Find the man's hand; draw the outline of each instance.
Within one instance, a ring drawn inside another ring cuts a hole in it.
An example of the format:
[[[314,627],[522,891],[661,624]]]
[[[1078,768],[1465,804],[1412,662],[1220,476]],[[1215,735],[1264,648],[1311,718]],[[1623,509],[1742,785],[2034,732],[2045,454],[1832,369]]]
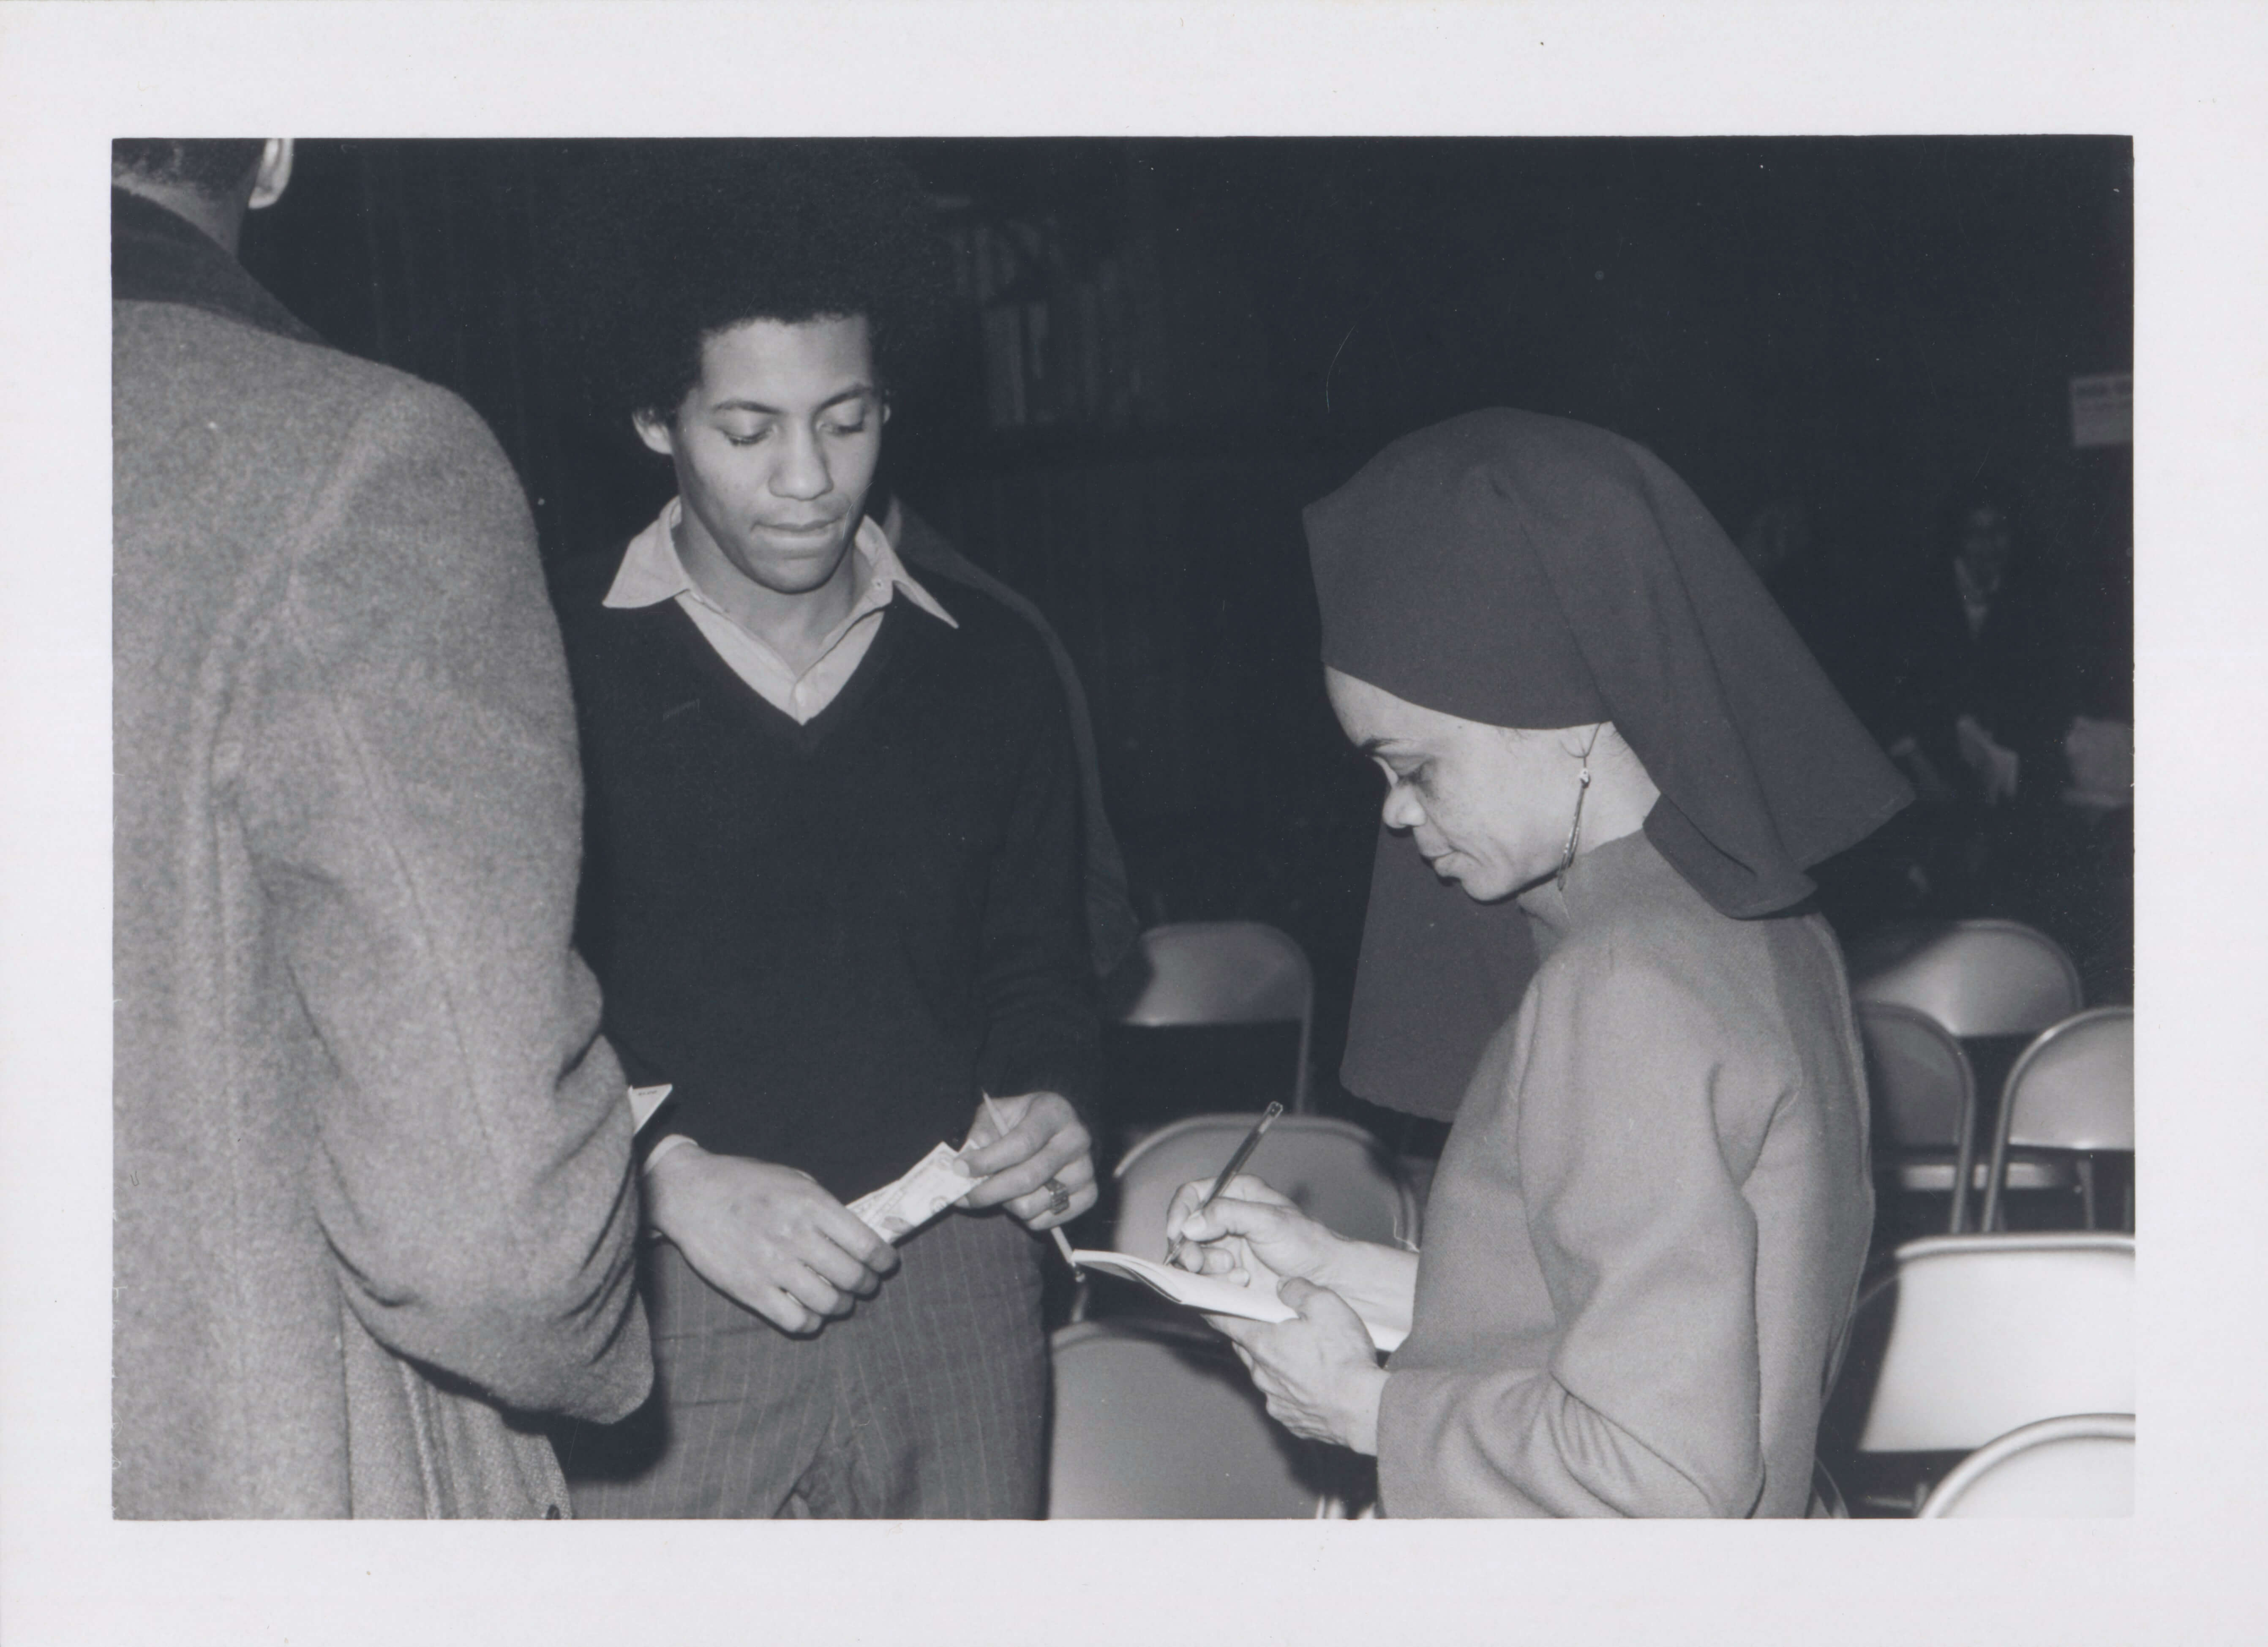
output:
[[[711,1154],[689,1141],[650,1163],[644,1180],[649,1220],[674,1244],[703,1280],[792,1335],[814,1334],[828,1319],[849,1314],[856,1298],[870,1296],[900,1261],[895,1250],[806,1174],[794,1169],[744,1158]]]
[[[962,1159],[978,1182],[962,1204],[973,1210],[1001,1205],[1035,1233],[1070,1222],[1093,1207],[1098,1198],[1090,1136],[1067,1099],[1057,1093],[1042,1092],[996,1099],[978,1108],[967,1141],[973,1149]],[[1064,1187],[1063,1205],[1048,1186],[1051,1180]]]
[[[1388,1373],[1376,1364],[1371,1341],[1359,1316],[1338,1294],[1295,1277],[1283,1282],[1278,1296],[1300,1312],[1299,1320],[1278,1324],[1259,1323],[1240,1318],[1208,1315],[1205,1319],[1227,1337],[1265,1399],[1270,1415],[1296,1435],[1375,1456],[1379,1413]]]

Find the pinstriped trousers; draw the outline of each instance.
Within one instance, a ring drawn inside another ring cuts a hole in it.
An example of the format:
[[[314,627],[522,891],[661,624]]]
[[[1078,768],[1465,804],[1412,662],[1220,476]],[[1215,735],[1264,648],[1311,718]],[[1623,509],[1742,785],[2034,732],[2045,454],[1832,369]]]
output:
[[[902,1267],[870,1298],[810,1338],[792,1338],[708,1285],[667,1241],[648,1242],[641,1273],[653,1340],[655,1393],[639,1412],[615,1426],[570,1425],[556,1435],[577,1518],[1032,1518],[1042,1510],[1048,1371],[1041,1312],[1041,1267],[1034,1237],[1005,1214],[950,1213],[901,1245]]]

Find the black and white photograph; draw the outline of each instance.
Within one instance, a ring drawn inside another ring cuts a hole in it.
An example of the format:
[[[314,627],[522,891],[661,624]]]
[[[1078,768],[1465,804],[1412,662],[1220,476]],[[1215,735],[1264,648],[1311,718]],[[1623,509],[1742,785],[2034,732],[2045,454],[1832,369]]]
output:
[[[65,221],[87,284],[64,413],[89,442],[62,486],[16,453],[61,625],[12,647],[11,778],[71,747],[11,828],[8,1046],[58,1026],[10,1075],[9,1312],[56,1330],[9,1338],[0,1629],[24,1642],[671,1639],[1135,1641],[1212,1624],[1270,1639],[2004,1639],[2244,1641],[2258,1621],[2230,1563],[2257,1518],[2255,1215],[2238,1173],[2263,1143],[2237,1027],[2262,958],[2250,816],[2257,577],[2227,573],[2257,465],[2261,194],[2229,161],[2263,127],[2268,34],[2237,11],[2109,9],[2060,42],[2046,8],[1868,9],[1881,60],[1852,69],[1822,6],[1568,12],[1280,5],[1162,8],[647,7],[151,8],[132,28],[39,6],[40,61],[185,84],[19,123],[25,252]],[[1493,105],[1479,52],[1549,96]],[[645,76],[603,120],[561,94]],[[2146,17],[2183,26],[2102,85]],[[1858,104],[1783,82],[1833,62]],[[2026,110],[1982,95],[2030,61]],[[1683,77],[1666,46],[1726,23]]]

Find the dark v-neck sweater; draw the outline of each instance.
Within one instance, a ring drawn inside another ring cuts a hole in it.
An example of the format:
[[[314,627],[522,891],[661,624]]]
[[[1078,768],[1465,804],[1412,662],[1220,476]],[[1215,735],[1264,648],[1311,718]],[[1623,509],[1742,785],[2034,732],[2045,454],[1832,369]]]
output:
[[[1061,687],[1031,626],[976,590],[954,591],[954,629],[900,600],[887,608],[869,653],[831,705],[800,726],[734,675],[674,600],[632,609],[603,606],[620,555],[571,563],[554,586],[580,717],[586,793],[585,865],[577,941],[605,990],[605,1027],[634,1083],[674,1085],[672,1129],[711,1150],[798,1166],[845,1201],[890,1181],[939,1141],[960,1142],[983,1092],[1059,1091],[1085,1107],[1094,1087],[1097,1026],[1086,956],[1076,769]]]

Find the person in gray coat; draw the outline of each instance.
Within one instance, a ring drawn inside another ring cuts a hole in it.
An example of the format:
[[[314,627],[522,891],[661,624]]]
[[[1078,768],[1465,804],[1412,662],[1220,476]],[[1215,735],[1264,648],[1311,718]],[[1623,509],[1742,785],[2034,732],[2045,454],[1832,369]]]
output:
[[[612,1421],[637,1407],[652,1379],[647,1329],[632,1287],[637,1210],[622,1074],[599,1031],[598,990],[568,945],[579,851],[580,784],[563,663],[517,481],[480,418],[446,392],[327,348],[246,275],[232,255],[244,212],[280,195],[291,163],[287,141],[120,143],[114,158],[114,1511],[120,1518],[562,1516],[569,1500],[535,1411]]]

